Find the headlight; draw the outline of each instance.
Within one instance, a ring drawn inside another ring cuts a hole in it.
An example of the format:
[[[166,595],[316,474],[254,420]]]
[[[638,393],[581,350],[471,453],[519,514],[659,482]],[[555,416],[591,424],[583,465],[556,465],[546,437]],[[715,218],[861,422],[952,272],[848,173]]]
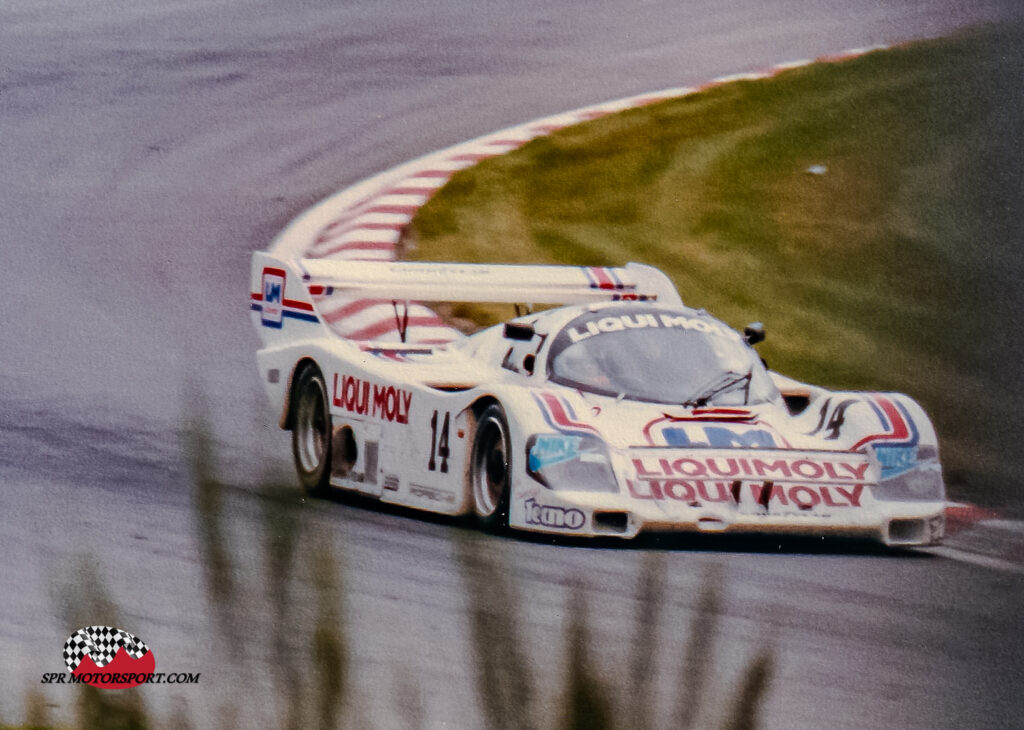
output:
[[[877,486],[873,491],[875,498],[884,501],[941,501],[945,499],[945,492],[940,463],[936,460],[929,460],[918,463],[912,468],[890,478],[880,480]]]
[[[574,436],[558,434],[537,434],[530,437],[527,443],[527,470],[531,476],[546,487],[557,490],[617,492],[618,488],[606,446],[602,440],[593,436]]]
[[[894,477],[914,468],[919,462],[937,458],[937,453],[927,453],[928,451],[935,452],[934,447],[919,447],[915,445],[896,445],[878,444],[873,446],[873,453],[881,468],[881,476],[882,480]]]

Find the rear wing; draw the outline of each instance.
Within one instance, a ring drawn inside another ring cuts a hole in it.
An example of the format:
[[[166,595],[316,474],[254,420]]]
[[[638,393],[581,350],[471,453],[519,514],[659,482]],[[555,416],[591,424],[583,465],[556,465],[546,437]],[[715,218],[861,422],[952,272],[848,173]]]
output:
[[[249,302],[252,320],[266,348],[331,334],[350,340],[433,344],[449,342],[462,335],[421,302],[461,302],[549,305],[638,300],[682,305],[672,282],[658,269],[634,263],[619,268],[528,265],[499,265],[421,262],[395,262],[281,258],[265,251],[253,253]]]
[[[333,295],[348,299],[380,299],[433,302],[519,303],[528,304],[572,304],[609,301],[654,300],[664,303],[681,305],[681,300],[672,282],[659,269],[631,262],[624,267],[581,267],[573,266],[408,262],[352,261],[332,259],[300,259],[296,264],[307,287],[317,294]]]

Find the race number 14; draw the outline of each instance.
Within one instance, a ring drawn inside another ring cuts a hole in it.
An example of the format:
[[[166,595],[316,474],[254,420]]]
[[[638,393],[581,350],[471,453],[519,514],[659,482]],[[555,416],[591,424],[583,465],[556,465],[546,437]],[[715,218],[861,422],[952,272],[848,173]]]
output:
[[[440,457],[440,470],[443,474],[448,472],[448,459],[450,455],[449,440],[450,413],[445,411],[438,439],[438,411],[434,410],[430,421],[431,429],[431,443],[430,458],[428,462],[428,470],[433,471],[437,470],[437,457]]]

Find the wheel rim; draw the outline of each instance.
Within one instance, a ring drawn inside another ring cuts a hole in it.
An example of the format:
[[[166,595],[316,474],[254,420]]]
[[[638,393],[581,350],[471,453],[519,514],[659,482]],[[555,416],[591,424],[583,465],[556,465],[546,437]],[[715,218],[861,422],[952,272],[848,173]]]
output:
[[[296,422],[297,436],[297,454],[300,466],[305,472],[314,472],[319,469],[323,461],[327,443],[326,424],[323,392],[316,380],[310,380],[300,399]]]
[[[486,421],[478,437],[474,467],[474,492],[477,510],[481,516],[490,516],[496,512],[507,488],[508,474],[508,464],[507,441],[504,426],[498,420],[491,418]]]

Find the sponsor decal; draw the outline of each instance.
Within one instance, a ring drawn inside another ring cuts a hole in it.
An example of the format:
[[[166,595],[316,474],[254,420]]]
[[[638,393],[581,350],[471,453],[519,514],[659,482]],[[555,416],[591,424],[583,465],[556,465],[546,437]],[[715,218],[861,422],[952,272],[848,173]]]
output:
[[[875,454],[881,466],[881,479],[888,479],[904,473],[916,467],[918,463],[918,449],[916,445],[907,446],[879,445],[875,447]]]
[[[665,313],[649,313],[640,313],[612,315],[590,320],[578,327],[569,327],[566,331],[572,343],[576,343],[594,336],[605,333],[617,332],[629,329],[658,328],[665,329],[682,329],[725,336],[733,335],[732,331],[714,322],[698,317]]]
[[[659,428],[660,441],[669,446],[701,448],[773,448],[778,445],[771,431],[762,428],[675,422]]]
[[[539,434],[534,438],[528,454],[528,469],[532,472],[537,472],[547,467],[575,459],[579,455],[582,437],[550,434]]]
[[[769,509],[772,504],[785,508],[808,510],[819,508],[856,508],[861,506],[866,484],[875,478],[869,472],[872,463],[862,456],[837,454],[833,456],[818,452],[785,454],[769,453],[691,455],[676,458],[645,454],[631,458],[635,480],[627,480],[628,493],[635,499],[682,502],[694,506],[717,503],[751,503]]]
[[[250,309],[261,312],[261,322],[264,327],[281,329],[285,317],[316,323],[320,322],[311,304],[298,300],[293,300],[285,298],[286,272],[282,268],[264,267],[261,279],[261,291],[250,293]]]
[[[333,380],[333,390],[332,399],[333,405],[354,414],[407,425],[412,397],[412,392],[390,385],[384,385],[346,375],[335,373]]]
[[[827,485],[775,484],[769,481],[761,483],[747,483],[719,481],[672,479],[642,479],[636,481],[626,480],[629,494],[636,499],[664,501],[673,500],[696,506],[709,503],[739,502],[742,498],[743,486],[753,502],[766,507],[773,502],[785,507],[795,507],[802,510],[812,509],[819,506],[835,508],[859,508],[865,488],[863,484],[837,485]]]
[[[285,283],[284,270],[265,268],[262,275],[262,324],[266,326],[280,328],[283,318],[283,295]]]
[[[532,497],[523,502],[526,515],[525,521],[529,525],[538,525],[550,528],[577,530],[582,528],[587,520],[583,511],[575,508],[565,508],[540,504]]]
[[[870,464],[866,459],[830,458],[810,458],[806,456],[736,456],[714,455],[710,456],[690,456],[677,458],[649,456],[633,457],[632,462],[638,478],[644,479],[682,477],[687,478],[707,478],[764,479],[793,481],[812,480],[818,482],[847,484],[865,481]]]
[[[112,690],[125,689],[145,684],[198,684],[201,673],[179,673],[156,672],[154,654],[144,642],[136,636],[116,627],[95,625],[76,630],[66,641],[62,652],[67,671],[43,673],[41,684],[85,684],[96,688]]]
[[[413,484],[409,487],[411,496],[436,502],[451,503],[455,502],[455,497],[453,493],[421,485]]]

